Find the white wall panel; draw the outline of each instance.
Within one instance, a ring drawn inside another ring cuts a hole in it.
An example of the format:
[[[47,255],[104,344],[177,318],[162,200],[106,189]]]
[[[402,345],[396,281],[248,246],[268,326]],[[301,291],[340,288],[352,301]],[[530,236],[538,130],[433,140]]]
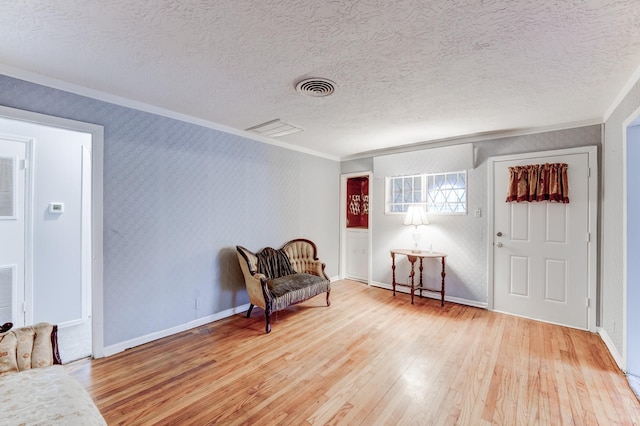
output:
[[[568,280],[567,273],[567,264],[565,260],[545,259],[545,299],[550,301],[565,302],[567,301]]]
[[[15,269],[16,265],[0,265],[0,325],[13,320],[13,293]]]
[[[530,292],[530,266],[528,257],[518,256],[511,256],[510,261],[510,294],[528,297]]]
[[[567,209],[565,204],[555,203],[546,203],[545,206],[546,210],[545,219],[545,224],[546,242],[567,243]]]
[[[514,241],[529,241],[529,235],[530,225],[529,221],[530,215],[530,203],[510,203],[511,219],[510,239]]]

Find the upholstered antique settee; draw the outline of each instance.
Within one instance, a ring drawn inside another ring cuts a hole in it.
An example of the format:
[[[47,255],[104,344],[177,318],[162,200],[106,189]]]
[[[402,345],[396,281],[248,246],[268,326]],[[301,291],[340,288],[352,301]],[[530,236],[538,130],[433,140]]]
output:
[[[286,243],[279,250],[268,247],[254,253],[243,247],[236,246],[239,262],[243,273],[250,303],[246,318],[250,317],[253,307],[257,306],[263,309],[265,313],[267,334],[271,331],[270,314],[279,311],[293,304],[301,302],[322,293],[326,293],[326,305],[330,306],[330,281],[324,271],[326,265],[317,259],[317,246],[311,241],[304,239],[296,239]]]
[[[18,328],[0,333],[0,425],[80,425],[85,426],[107,424],[89,395],[79,383],[65,371],[58,353],[57,340],[57,326],[41,323],[33,326]]]

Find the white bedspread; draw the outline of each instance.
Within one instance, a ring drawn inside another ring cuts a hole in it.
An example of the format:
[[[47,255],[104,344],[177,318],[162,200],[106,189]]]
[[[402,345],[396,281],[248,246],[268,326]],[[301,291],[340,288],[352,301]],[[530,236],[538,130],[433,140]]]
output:
[[[79,382],[65,372],[63,366],[57,365],[48,367],[32,369],[14,373],[8,373],[0,376],[0,425],[63,425],[67,426],[78,425],[86,426],[107,424],[89,395],[84,389]]]

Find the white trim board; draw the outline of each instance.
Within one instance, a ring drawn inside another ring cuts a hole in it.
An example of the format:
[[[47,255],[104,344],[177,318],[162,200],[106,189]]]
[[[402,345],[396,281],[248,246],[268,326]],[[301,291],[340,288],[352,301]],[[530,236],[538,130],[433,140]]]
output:
[[[453,296],[447,296],[445,292],[445,301],[448,302],[464,305],[483,309],[487,309],[487,303],[468,299],[460,298]],[[426,290],[423,290],[423,297],[439,300],[441,299],[440,293]],[[392,286],[391,284],[376,282],[372,282],[370,286],[381,288],[388,290],[393,290]],[[396,293],[401,293],[410,294],[410,288],[403,286],[396,286]],[[415,297],[420,297],[416,291]]]
[[[138,346],[191,329],[247,311],[249,308],[249,303],[210,315],[176,326],[138,337],[109,346],[104,348],[104,356],[110,356],[119,353],[131,348]]]
[[[617,365],[624,372],[624,365],[622,356],[618,352],[615,345],[610,337],[604,329],[600,327],[598,327],[597,331],[605,345],[609,351]]]

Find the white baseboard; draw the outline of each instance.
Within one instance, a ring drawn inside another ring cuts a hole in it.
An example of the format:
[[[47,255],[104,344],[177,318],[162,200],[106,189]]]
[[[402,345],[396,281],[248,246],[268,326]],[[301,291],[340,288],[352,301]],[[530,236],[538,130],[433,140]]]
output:
[[[604,329],[598,326],[597,331],[619,368],[625,373],[625,368],[623,358],[619,353],[615,345],[610,337]]]
[[[330,277],[330,282],[334,282],[339,280],[341,279],[339,275],[335,275],[337,276]]]
[[[181,325],[142,336],[109,346],[104,348],[104,356],[109,356],[126,350],[127,349],[178,333],[234,315],[249,310],[249,304],[245,304],[240,306],[197,319]]]
[[[480,308],[487,309],[487,303],[451,296],[447,296],[445,293],[445,301]],[[441,298],[440,293],[431,291],[423,290],[423,296],[438,300]],[[383,288],[388,290],[392,290],[392,286],[391,284],[376,282],[372,282],[371,285],[377,287]],[[397,286],[395,292],[410,293],[410,288],[402,286]]]

